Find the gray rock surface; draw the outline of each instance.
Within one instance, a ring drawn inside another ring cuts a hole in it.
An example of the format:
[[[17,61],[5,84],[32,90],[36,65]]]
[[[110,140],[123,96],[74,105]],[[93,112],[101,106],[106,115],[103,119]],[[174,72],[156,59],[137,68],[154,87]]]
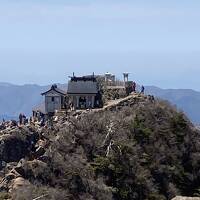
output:
[[[22,129],[16,127],[15,129],[11,130],[10,131],[6,130],[7,134],[2,133],[2,134],[0,137],[0,167],[4,167],[2,165],[2,163],[17,162],[22,158],[26,157],[30,152],[34,145],[37,141],[38,140],[38,136],[37,132],[31,132],[30,130]]]
[[[186,197],[178,196],[172,199],[173,200],[200,200],[200,197]]]

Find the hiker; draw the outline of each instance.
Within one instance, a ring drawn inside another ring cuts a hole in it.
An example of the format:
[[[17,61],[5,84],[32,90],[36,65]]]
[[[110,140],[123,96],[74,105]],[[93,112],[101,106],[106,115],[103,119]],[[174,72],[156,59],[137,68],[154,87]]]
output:
[[[99,100],[97,98],[96,103],[97,108],[101,107],[100,106]]]
[[[0,122],[0,130],[2,130],[6,129],[6,122],[2,122],[1,124]]]
[[[5,126],[6,122],[4,118],[3,119],[1,125],[1,126]]]
[[[29,123],[30,125],[33,121],[33,117],[30,117],[29,119]]]
[[[17,121],[13,120],[10,120],[9,124],[10,128],[12,128],[18,126]]]
[[[48,114],[48,117],[47,126],[51,128],[52,130],[53,128],[53,116],[50,114]]]
[[[22,118],[22,122],[24,126],[26,123],[26,117],[23,113]]]
[[[136,92],[136,84],[137,83],[133,82],[132,89],[133,92]]]
[[[144,86],[142,84],[141,90],[141,94],[144,94],[144,90],[145,90]]]
[[[70,102],[70,110],[73,111],[74,110],[74,106],[73,102]]]
[[[155,102],[155,98],[152,94],[151,96],[151,101],[152,103]]]
[[[41,120],[41,115],[38,111],[37,113],[37,121],[40,122]]]
[[[88,108],[91,109],[92,109],[92,102],[90,100],[88,103]]]
[[[42,127],[45,126],[45,117],[43,115],[42,118],[40,122],[40,126]]]
[[[22,125],[23,120],[23,116],[20,112],[19,119],[19,124]]]

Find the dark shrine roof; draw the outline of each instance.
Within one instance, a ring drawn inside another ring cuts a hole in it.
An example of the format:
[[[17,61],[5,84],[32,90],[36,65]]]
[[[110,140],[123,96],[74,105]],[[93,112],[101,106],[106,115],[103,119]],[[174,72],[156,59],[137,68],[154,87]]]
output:
[[[89,76],[75,77],[77,76],[71,77],[71,82],[72,82],[75,81],[73,82],[82,81],[90,81],[97,82],[96,77],[92,75],[87,75]]]
[[[70,94],[97,94],[98,92],[98,88],[97,79],[93,76],[85,76],[81,77],[71,77],[71,79],[68,84],[68,89],[67,93]]]
[[[50,92],[53,91],[54,91],[62,95],[66,95],[67,93],[67,92],[58,88],[57,85],[52,85],[51,89],[41,94],[41,95],[45,95]]]

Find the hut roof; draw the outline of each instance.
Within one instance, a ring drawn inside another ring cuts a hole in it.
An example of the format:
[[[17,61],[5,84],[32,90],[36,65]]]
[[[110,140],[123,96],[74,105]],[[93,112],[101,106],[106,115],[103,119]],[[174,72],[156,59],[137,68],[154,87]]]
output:
[[[77,77],[79,78],[74,79],[76,78],[71,79],[71,81],[69,81],[68,85],[68,89],[67,93],[70,94],[97,94],[98,92],[98,87],[96,79],[93,77],[86,77],[88,78],[84,77],[85,78],[81,77]]]
[[[45,95],[50,92],[53,91],[54,91],[62,95],[67,95],[67,92],[63,90],[61,90],[61,89],[56,86],[58,85],[52,85],[51,89],[41,94],[41,95]]]

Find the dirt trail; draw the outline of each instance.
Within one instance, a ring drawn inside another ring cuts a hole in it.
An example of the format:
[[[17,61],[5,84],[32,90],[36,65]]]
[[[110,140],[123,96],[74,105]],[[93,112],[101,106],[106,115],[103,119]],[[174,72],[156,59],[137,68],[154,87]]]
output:
[[[90,109],[84,110],[77,110],[76,109],[75,114],[73,110],[72,114],[73,112],[76,116],[76,114],[80,115],[81,114],[86,114],[90,112],[99,112],[111,109],[118,106],[119,105],[128,101],[132,99],[136,99],[140,100],[138,99],[144,100],[145,95],[137,93],[133,93],[128,96],[127,97],[114,100],[111,100],[107,102],[106,103],[103,108],[97,108],[89,110]],[[61,112],[56,113],[58,114]]]
[[[106,105],[101,109],[105,110],[103,109],[108,109],[110,107],[116,106],[121,103],[133,98],[141,98],[142,96],[140,94],[136,93],[132,94],[130,94],[130,95],[124,98],[113,100],[107,102]]]

